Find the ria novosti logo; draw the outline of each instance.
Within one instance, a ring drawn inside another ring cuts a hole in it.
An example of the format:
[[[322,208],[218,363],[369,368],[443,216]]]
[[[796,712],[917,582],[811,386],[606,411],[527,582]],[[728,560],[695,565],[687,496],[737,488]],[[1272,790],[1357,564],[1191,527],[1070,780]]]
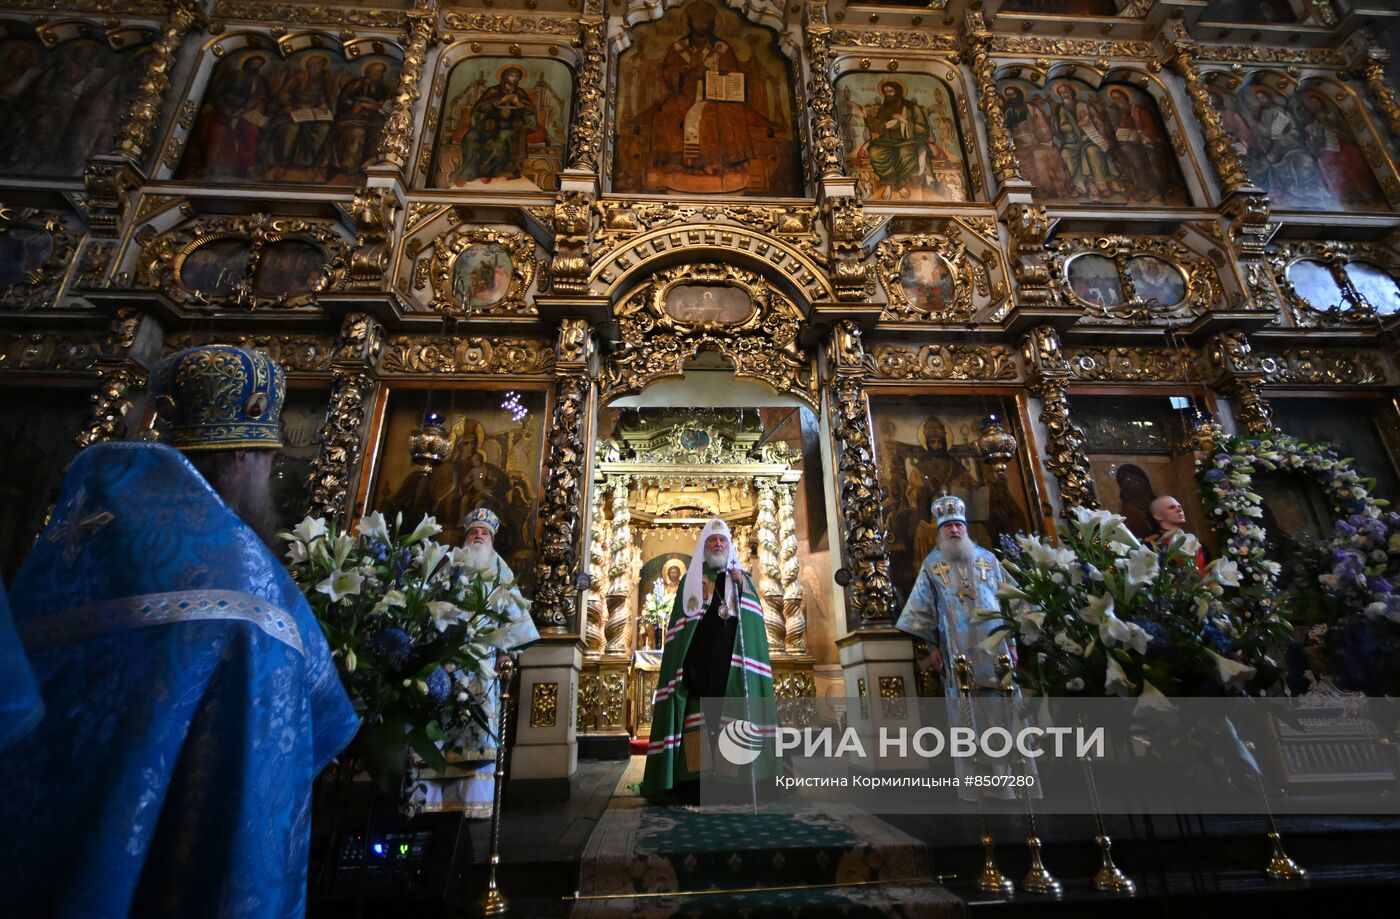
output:
[[[735,766],[744,766],[753,763],[758,757],[762,749],[763,739],[755,723],[743,720],[734,720],[725,725],[717,738],[717,746],[722,756]]]

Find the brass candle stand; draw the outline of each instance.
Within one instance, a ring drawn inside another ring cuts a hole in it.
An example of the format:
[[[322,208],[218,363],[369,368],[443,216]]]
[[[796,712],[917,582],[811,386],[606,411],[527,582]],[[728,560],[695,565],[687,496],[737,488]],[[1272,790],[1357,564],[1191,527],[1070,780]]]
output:
[[[1000,870],[995,860],[995,846],[980,794],[977,796],[982,845],[984,852],[984,865],[976,880],[976,889],[983,894],[1010,897],[1014,895],[1014,885],[1010,878]],[[959,654],[954,657],[954,669],[956,676],[960,705],[964,720],[968,724],[972,724],[971,702],[972,682],[970,665],[965,655]]]
[[[1017,795],[1023,796],[1026,808],[1027,845],[1030,855],[1030,867],[1022,883],[1023,889],[1029,893],[1042,896],[1059,897],[1063,892],[1063,885],[1044,866],[1041,855],[1041,842],[1038,836],[1032,800],[1029,790],[1018,791]],[[995,673],[1003,698],[1008,727],[1014,722],[1014,685],[1010,656],[1004,653],[997,656]]]
[[[1093,887],[1100,892],[1133,897],[1136,893],[1136,885],[1114,862],[1111,850],[1112,841],[1107,832],[1097,792],[1096,781],[1091,761],[1087,754],[1082,759],[1087,784],[1094,812],[1097,834],[1094,840],[1100,851],[1101,866],[1093,877]]]
[[[507,761],[507,729],[512,707],[511,683],[515,668],[512,660],[508,656],[497,671],[500,689],[500,707],[490,830],[489,872],[487,890],[477,903],[483,916],[501,916],[507,914],[509,906],[507,898],[500,892],[497,882],[497,868],[500,862],[499,847],[502,797]]]

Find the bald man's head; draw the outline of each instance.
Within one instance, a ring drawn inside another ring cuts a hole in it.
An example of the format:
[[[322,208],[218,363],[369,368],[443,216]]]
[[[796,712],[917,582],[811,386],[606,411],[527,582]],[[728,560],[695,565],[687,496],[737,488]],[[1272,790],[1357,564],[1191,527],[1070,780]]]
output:
[[[1158,497],[1151,502],[1150,507],[1151,516],[1164,531],[1172,531],[1184,528],[1185,522],[1185,515],[1184,508],[1178,500],[1171,496],[1164,495]]]

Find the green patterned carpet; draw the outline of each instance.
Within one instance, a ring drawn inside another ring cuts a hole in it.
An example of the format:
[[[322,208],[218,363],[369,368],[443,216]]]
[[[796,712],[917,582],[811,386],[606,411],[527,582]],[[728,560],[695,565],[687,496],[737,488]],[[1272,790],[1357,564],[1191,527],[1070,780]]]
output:
[[[815,808],[761,807],[756,815],[749,807],[695,808],[653,805],[630,790],[640,778],[643,759],[637,756],[621,779],[612,801],[584,851],[576,915],[639,915],[659,917],[735,914],[751,917],[813,915],[956,917],[963,914],[963,902],[931,882],[926,850],[917,840],[876,818],[862,814],[832,815]]]

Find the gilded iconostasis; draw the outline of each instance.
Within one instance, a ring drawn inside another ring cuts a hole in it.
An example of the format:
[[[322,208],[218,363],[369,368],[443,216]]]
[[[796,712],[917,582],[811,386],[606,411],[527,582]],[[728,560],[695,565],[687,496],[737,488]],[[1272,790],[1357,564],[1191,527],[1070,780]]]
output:
[[[11,574],[48,511],[60,465],[83,445],[146,431],[145,379],[160,356],[193,343],[226,339],[269,350],[290,372],[285,445],[275,463],[278,514],[432,513],[457,540],[465,511],[488,506],[503,520],[497,546],[536,598],[540,625],[579,638],[604,663],[645,633],[612,617],[625,604],[633,616],[689,562],[680,507],[655,503],[686,492],[655,460],[647,493],[624,457],[623,399],[666,411],[751,410],[756,428],[698,415],[671,421],[680,451],[714,465],[697,438],[728,444],[749,496],[714,487],[768,583],[770,636],[794,635],[788,662],[836,669],[839,636],[888,617],[932,543],[929,501],[946,490],[966,497],[973,537],[992,548],[1019,531],[1045,531],[1069,505],[1099,503],[1151,536],[1151,501],[1175,496],[1209,547],[1219,548],[1196,477],[1207,435],[1286,433],[1335,444],[1391,494],[1397,488],[1396,333],[1400,303],[1400,19],[1391,3],[1203,0],[693,0],[298,3],[13,0],[0,6],[0,422],[11,501],[0,557]],[[1269,483],[1282,528],[1326,525],[1316,499]],[[639,542],[618,541],[617,489],[626,481],[622,521]]]

